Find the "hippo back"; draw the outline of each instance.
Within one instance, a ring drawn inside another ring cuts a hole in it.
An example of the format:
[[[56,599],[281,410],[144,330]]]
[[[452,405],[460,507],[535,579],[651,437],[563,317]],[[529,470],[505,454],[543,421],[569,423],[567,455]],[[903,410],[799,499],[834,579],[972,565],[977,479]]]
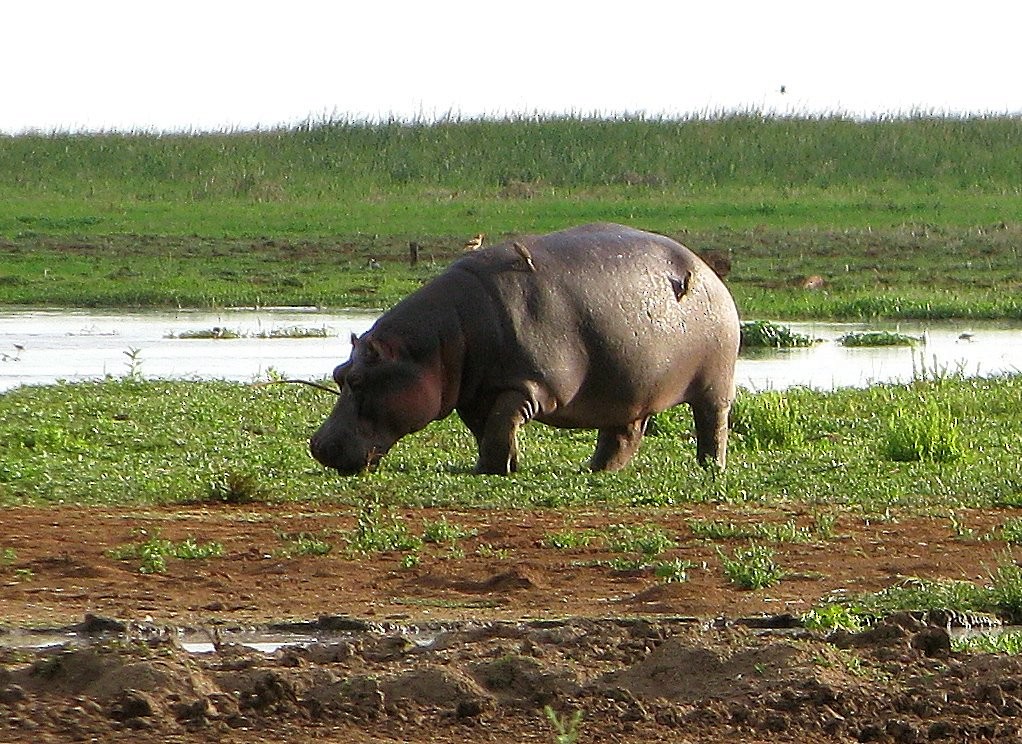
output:
[[[466,256],[454,265],[476,276],[501,312],[500,324],[506,339],[491,366],[492,382],[497,386],[528,380],[541,405],[537,420],[563,427],[602,427],[630,422],[687,400],[694,388],[704,395],[706,386],[721,386],[720,395],[729,399],[733,393],[733,363],[739,336],[738,316],[731,296],[715,273],[688,249],[669,238],[617,225],[588,225],[495,247]]]

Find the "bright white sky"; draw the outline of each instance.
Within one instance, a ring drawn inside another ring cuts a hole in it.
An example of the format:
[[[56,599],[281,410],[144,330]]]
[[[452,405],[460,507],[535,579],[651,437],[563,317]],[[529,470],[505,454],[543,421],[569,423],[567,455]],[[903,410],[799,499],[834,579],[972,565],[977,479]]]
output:
[[[399,2],[384,0],[275,0],[0,0],[0,133],[33,130],[202,130],[295,124],[311,117],[432,118],[449,112],[466,117],[515,113],[685,114],[750,108],[787,113],[842,112],[866,116],[922,110],[956,114],[1022,112],[1022,3],[979,0],[946,3],[939,0],[724,0],[674,1],[444,0]]]

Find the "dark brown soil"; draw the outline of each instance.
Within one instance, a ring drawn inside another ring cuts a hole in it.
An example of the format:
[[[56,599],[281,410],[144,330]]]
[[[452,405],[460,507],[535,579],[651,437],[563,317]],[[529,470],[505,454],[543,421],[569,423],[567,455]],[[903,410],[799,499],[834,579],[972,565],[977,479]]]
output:
[[[757,592],[738,590],[722,574],[715,544],[691,536],[687,519],[811,523],[810,514],[703,505],[641,515],[676,535],[680,546],[666,554],[695,563],[686,582],[662,584],[648,572],[618,572],[597,562],[613,557],[600,547],[557,551],[541,542],[548,532],[637,522],[636,512],[445,512],[444,517],[477,533],[451,547],[428,546],[417,566],[401,567],[402,554],[349,557],[335,536],[355,523],[350,509],[329,512],[306,505],[201,508],[4,510],[2,546],[17,554],[0,571],[0,742],[124,741],[207,742],[401,741],[410,742],[557,742],[556,731],[543,710],[548,705],[565,722],[581,710],[578,741],[773,742],[864,741],[1022,741],[1022,662],[1011,657],[950,652],[947,629],[903,614],[860,634],[818,634],[796,627],[763,629],[747,618],[798,615],[834,591],[863,592],[887,587],[908,577],[980,580],[1004,557],[1004,543],[957,538],[946,517],[907,517],[872,523],[847,514],[837,521],[835,537],[813,543],[775,545],[788,579]],[[138,540],[142,529],[172,540],[220,541],[226,556],[202,561],[168,560],[166,573],[140,575],[137,562],[114,560],[106,551]],[[231,642],[241,628],[279,624],[321,637],[321,643],[264,653]],[[338,547],[326,557],[284,557],[279,533],[333,534]],[[79,631],[68,646],[26,650],[27,629],[74,627]],[[215,641],[216,651],[199,655],[181,646],[180,628]],[[1001,515],[976,512],[960,515],[979,535],[998,523]],[[410,509],[398,515],[413,528],[439,514]]]

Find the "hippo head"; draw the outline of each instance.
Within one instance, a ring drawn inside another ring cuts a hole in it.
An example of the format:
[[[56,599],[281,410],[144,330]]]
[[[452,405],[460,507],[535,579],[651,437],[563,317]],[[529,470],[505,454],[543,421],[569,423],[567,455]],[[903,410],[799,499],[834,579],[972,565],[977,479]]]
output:
[[[340,390],[334,409],[310,440],[310,449],[316,460],[344,475],[351,475],[373,469],[398,439],[425,426],[441,414],[442,388],[438,358],[426,363],[413,360],[399,341],[375,338],[371,331],[360,338],[352,336],[352,352],[349,361],[335,368],[333,376]]]

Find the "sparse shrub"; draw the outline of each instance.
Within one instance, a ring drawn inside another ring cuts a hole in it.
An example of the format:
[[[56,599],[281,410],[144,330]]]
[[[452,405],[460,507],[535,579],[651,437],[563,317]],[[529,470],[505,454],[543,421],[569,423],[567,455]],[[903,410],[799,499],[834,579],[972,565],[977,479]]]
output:
[[[960,442],[957,422],[947,407],[940,406],[932,399],[927,399],[921,410],[902,409],[890,417],[883,445],[884,454],[888,459],[898,462],[928,461],[945,463],[956,461],[964,455],[964,450]]]

